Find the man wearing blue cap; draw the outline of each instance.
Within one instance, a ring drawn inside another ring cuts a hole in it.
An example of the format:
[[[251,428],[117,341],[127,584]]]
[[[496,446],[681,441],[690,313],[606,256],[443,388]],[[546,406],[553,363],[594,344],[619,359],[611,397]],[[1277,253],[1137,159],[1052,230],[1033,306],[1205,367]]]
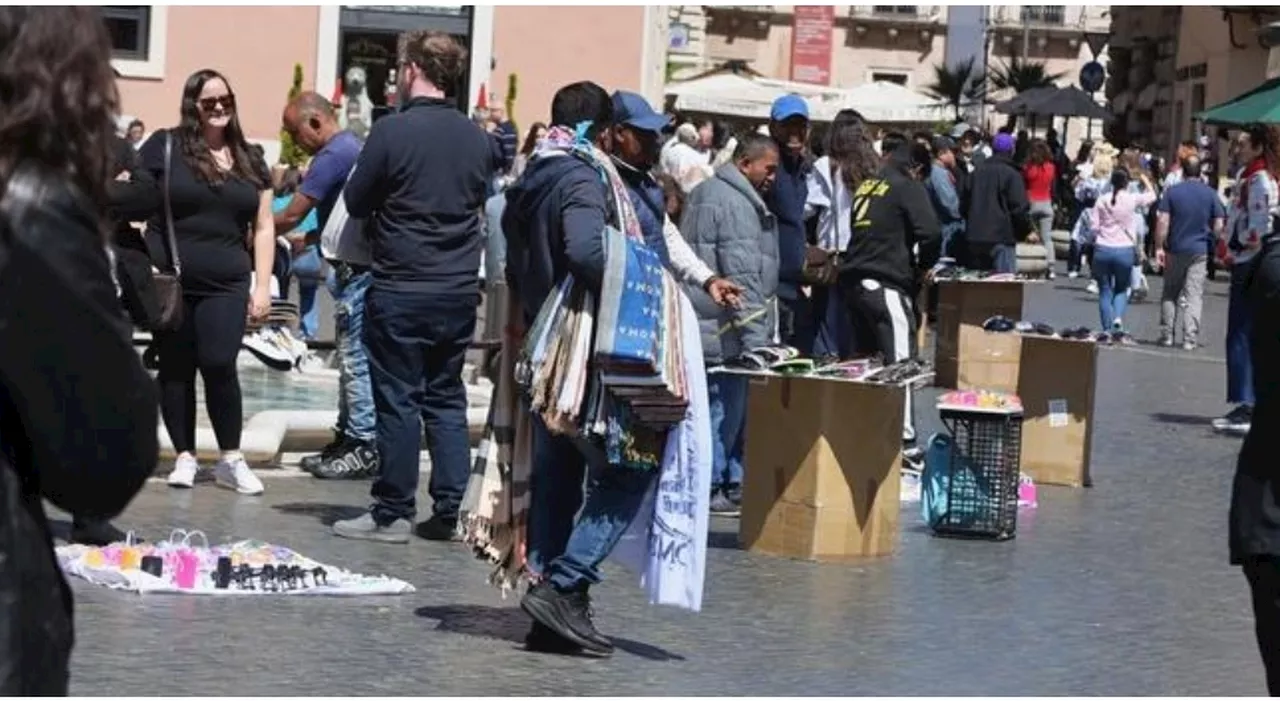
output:
[[[779,330],[782,341],[809,355],[812,351],[814,329],[809,301],[801,289],[806,283],[804,277],[807,238],[804,221],[804,210],[808,192],[807,177],[810,166],[806,153],[810,126],[808,105],[802,96],[790,94],[775,99],[770,112],[769,134],[778,146],[780,161],[775,181],[766,195],[766,203],[777,222],[779,253],[779,269],[778,276]]]
[[[670,117],[657,113],[642,96],[632,92],[616,91],[612,97],[614,116],[612,158],[627,189],[647,245],[658,252],[669,270],[682,282],[694,285],[706,291],[716,303],[725,306],[736,302],[741,290],[736,284],[715,276],[712,271],[691,249],[667,215],[663,188],[649,173],[659,159],[663,132],[671,126]]]

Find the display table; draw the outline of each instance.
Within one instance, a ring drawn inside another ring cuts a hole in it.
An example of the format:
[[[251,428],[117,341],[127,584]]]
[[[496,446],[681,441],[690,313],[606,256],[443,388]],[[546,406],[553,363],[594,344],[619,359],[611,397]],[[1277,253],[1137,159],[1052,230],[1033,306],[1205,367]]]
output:
[[[1015,321],[1021,320],[1025,285],[1031,281],[998,281],[943,279],[935,283],[939,288],[935,386],[953,389],[983,389],[1014,392],[1018,374],[1018,341],[1016,335],[987,333],[982,327],[985,321],[994,316],[1003,316]]]
[[[750,376],[740,537],[745,550],[808,560],[837,561],[892,554],[898,535],[902,424],[905,398],[903,387],[856,380],[802,376],[796,377],[742,371]]]

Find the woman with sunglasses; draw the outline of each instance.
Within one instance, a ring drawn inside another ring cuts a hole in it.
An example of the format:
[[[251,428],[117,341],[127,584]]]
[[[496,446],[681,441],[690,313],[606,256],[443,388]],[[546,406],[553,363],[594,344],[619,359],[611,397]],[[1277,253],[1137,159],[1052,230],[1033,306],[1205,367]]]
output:
[[[156,333],[162,416],[177,456],[168,484],[181,488],[192,488],[198,469],[195,453],[196,371],[204,381],[206,407],[221,453],[214,471],[217,484],[247,495],[262,494],[263,484],[250,470],[239,448],[244,414],[236,364],[248,317],[264,319],[270,308],[270,282],[275,251],[271,177],[260,152],[247,142],[236,116],[236,99],[225,76],[206,68],[191,75],[183,87],[178,127],[155,133],[140,150],[141,161],[165,191],[161,212],[148,224],[148,244],[159,269],[172,269],[174,251],[168,251],[167,230],[171,225],[180,264],[184,309],[180,328]]]

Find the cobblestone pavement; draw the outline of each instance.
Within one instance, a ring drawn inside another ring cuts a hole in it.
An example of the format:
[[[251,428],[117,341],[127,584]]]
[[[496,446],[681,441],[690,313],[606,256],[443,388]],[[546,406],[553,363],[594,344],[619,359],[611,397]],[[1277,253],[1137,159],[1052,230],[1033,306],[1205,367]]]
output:
[[[661,694],[840,695],[1259,695],[1265,692],[1243,577],[1227,564],[1225,519],[1237,441],[1211,435],[1206,420],[1222,411],[1225,286],[1209,284],[1204,338],[1212,347],[1189,355],[1146,347],[1104,350],[1101,354],[1093,490],[1040,489],[1041,508],[1021,515],[1017,540],[1004,543],[941,541],[922,532],[915,507],[908,510],[896,555],[853,565],[821,565],[747,554],[735,548],[736,521],[716,520],[711,543],[705,610],[697,615],[647,605],[628,575],[613,567],[597,593],[598,624],[618,637],[619,653],[607,660],[540,656],[520,649],[528,619],[483,583],[488,569],[459,546],[418,541],[406,547],[363,544],[331,538],[323,524],[366,503],[367,484],[328,484],[276,472],[262,498],[240,497],[208,486],[184,493],[149,484],[120,522],[160,538],[176,527],[201,528],[214,540],[255,536],[288,545],[319,559],[366,573],[389,573],[414,583],[419,592],[404,597],[349,600],[144,598],[76,583],[78,645],[73,662],[73,693],[124,695]],[[1030,292],[1030,316],[1062,324],[1096,323],[1096,305],[1082,293],[1083,281],[1063,281]],[[1136,306],[1129,320],[1141,338],[1154,338],[1156,303]]]

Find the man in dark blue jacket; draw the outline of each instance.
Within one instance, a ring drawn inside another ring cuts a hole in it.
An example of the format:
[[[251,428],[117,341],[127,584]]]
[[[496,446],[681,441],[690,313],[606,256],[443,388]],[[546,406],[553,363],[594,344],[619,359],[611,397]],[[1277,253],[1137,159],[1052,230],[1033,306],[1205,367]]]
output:
[[[613,643],[596,630],[591,619],[588,588],[602,580],[599,568],[638,512],[655,475],[650,471],[629,469],[607,464],[603,451],[593,444],[551,433],[537,415],[532,416],[533,460],[527,546],[528,565],[542,580],[522,598],[522,607],[535,621],[526,641],[530,650],[567,652],[582,649],[610,655]],[[573,154],[562,143],[538,149],[520,180],[509,189],[502,227],[508,242],[507,275],[510,288],[520,303],[526,324],[530,324],[550,292],[569,274],[598,292],[605,268],[602,232],[606,224],[616,225],[602,176],[586,157]],[[553,98],[551,143],[577,130],[607,154],[612,149],[613,104],[608,94],[595,83],[583,82],[563,87]],[[590,477],[585,504],[581,487],[590,464]]]
[[[483,238],[480,214],[495,166],[492,140],[448,101],[441,86],[455,85],[466,69],[465,52],[450,35],[438,32],[411,32],[401,37],[399,63],[400,93],[408,98],[399,112],[376,121],[343,193],[349,216],[369,220],[372,248],[372,279],[365,301],[364,329],[376,415],[376,441],[382,470],[371,491],[376,504],[362,517],[334,524],[334,533],[345,538],[406,543],[416,511],[421,433],[425,424],[432,464],[429,492],[433,501],[433,517],[418,526],[418,535],[435,540],[453,539],[461,501],[470,474],[470,444],[466,417],[467,399],[461,376],[465,353],[473,336],[479,299],[478,279]]]
[[[778,291],[780,336],[783,342],[809,355],[812,351],[814,329],[810,301],[803,291],[807,238],[804,220],[804,208],[808,193],[807,178],[811,166],[806,153],[810,124],[807,104],[802,96],[791,94],[777,98],[771,107],[769,131],[779,148],[780,162],[775,181],[766,198],[766,203],[776,219],[779,239],[779,278]]]

